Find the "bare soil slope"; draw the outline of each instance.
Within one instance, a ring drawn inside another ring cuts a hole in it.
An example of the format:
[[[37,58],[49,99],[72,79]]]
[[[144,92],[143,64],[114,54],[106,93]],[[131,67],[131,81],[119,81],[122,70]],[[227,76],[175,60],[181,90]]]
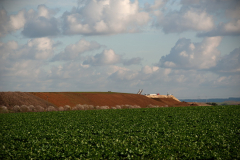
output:
[[[45,108],[49,106],[61,106],[68,105],[72,107],[78,104],[84,104],[98,106],[107,106],[112,107],[118,105],[137,105],[143,108],[150,104],[154,105],[163,106],[169,105],[167,107],[178,106],[189,106],[189,103],[176,101],[175,99],[169,98],[159,98],[155,99],[149,98],[143,95],[133,94],[106,92],[99,92],[101,93],[95,92],[90,93],[84,92],[0,92],[0,104],[8,107],[12,107],[15,105],[33,105],[35,106],[39,105]]]
[[[7,107],[10,108],[16,105],[31,105],[35,106],[39,105],[45,108],[49,106],[55,106],[55,105],[42,99],[31,94],[26,92],[0,92],[0,106],[2,106],[2,105]]]
[[[116,93],[96,93],[98,92],[89,93],[79,92],[81,93],[75,92],[31,92],[31,94],[48,101],[56,105],[57,106],[69,105],[72,107],[78,104],[84,104],[98,106],[104,106],[106,105],[111,107],[112,106],[129,104],[127,105],[138,105],[141,107],[145,107],[150,104],[155,105],[163,106],[167,104],[166,103],[157,101],[154,100],[146,97],[146,96],[134,94]]]

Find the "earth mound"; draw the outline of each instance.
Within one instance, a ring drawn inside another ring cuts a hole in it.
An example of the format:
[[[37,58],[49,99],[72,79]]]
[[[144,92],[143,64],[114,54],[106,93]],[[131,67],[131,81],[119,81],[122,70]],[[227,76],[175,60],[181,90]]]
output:
[[[48,101],[56,105],[57,106],[69,105],[72,107],[78,104],[84,104],[98,106],[112,106],[129,104],[127,105],[137,105],[141,107],[141,108],[145,107],[150,104],[155,105],[162,106],[169,105],[163,102],[156,101],[145,96],[136,94],[119,93],[107,92],[94,92],[90,93],[84,92],[31,92],[31,94],[40,98]]]
[[[51,106],[58,107],[68,105],[72,108],[73,107],[79,104],[83,105],[104,106],[114,107],[118,105],[136,105],[142,108],[148,107],[149,104],[156,106],[162,107],[185,106],[192,106],[192,104],[185,102],[180,102],[172,98],[149,98],[143,95],[133,94],[122,93],[106,92],[0,92],[0,106],[5,106],[11,108],[16,105],[26,105],[41,106],[45,108]]]
[[[43,107],[46,108],[49,106],[55,106],[55,105],[42,99],[31,94],[27,92],[0,92],[0,105],[7,106],[5,107],[11,108],[16,105],[31,105],[36,106],[38,105]]]

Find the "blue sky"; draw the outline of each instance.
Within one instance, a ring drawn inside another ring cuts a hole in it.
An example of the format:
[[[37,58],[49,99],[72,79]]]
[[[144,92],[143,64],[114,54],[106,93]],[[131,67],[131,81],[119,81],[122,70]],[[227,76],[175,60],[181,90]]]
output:
[[[179,98],[215,98],[240,97],[240,2],[236,0],[141,0],[73,0],[66,1],[62,0],[57,1],[49,0],[38,1],[32,0],[1,0],[0,6],[0,91],[33,91],[37,92],[74,91],[107,91],[136,93],[139,89],[143,89],[143,93],[158,93],[163,94],[170,93]]]

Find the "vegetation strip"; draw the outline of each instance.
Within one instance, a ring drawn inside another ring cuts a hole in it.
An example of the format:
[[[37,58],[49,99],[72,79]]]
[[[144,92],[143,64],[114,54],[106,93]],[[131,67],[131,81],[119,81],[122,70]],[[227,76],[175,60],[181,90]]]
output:
[[[79,159],[142,159],[233,159],[240,159],[240,106],[198,106],[196,107],[149,108],[113,110],[90,110],[55,112],[36,112],[22,113],[0,114],[0,134],[1,138],[0,159]]]

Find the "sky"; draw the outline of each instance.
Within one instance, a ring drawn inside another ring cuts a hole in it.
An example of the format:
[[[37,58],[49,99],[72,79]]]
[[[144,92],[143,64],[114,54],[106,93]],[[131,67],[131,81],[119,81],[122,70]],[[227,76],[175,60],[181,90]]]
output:
[[[41,0],[0,0],[0,91],[45,92],[76,91],[83,92],[105,92],[110,91],[114,92],[137,93],[139,89],[143,89],[143,94],[157,93],[164,94],[172,94],[179,99],[194,98],[217,98],[240,97],[240,0],[234,0],[112,0]]]

